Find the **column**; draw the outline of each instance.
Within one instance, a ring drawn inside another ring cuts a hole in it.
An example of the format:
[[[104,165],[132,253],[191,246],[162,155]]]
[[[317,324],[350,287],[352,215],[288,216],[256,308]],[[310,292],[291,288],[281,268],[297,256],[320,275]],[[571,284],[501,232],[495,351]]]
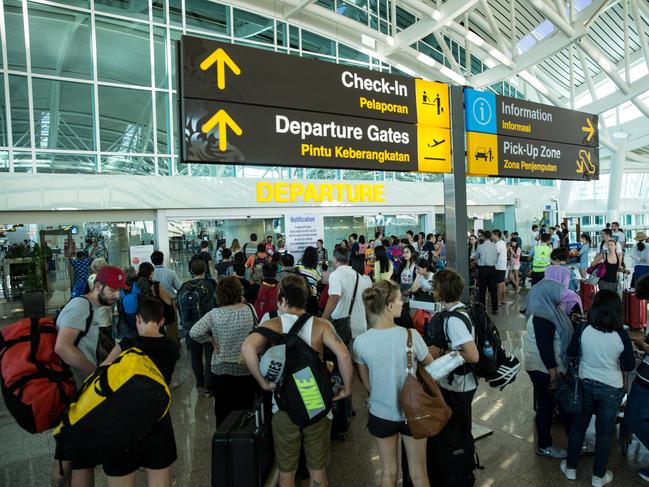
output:
[[[156,250],[163,252],[166,264],[169,260],[170,254],[168,224],[166,216],[166,210],[157,210],[155,220],[155,238]]]
[[[446,225],[447,265],[462,276],[468,284],[469,266],[466,250],[467,244],[467,206],[465,144],[465,129],[463,99],[463,86],[450,86],[450,102],[452,118],[451,129],[452,134],[453,174],[444,174],[444,212]],[[468,288],[465,288],[464,298],[468,298]]]
[[[610,175],[608,189],[607,209],[606,213],[607,221],[610,222],[619,220],[620,212],[621,187],[622,187],[626,159],[625,154],[626,145],[628,138],[628,134],[621,132],[615,132],[612,136],[614,143],[618,148],[618,151],[611,155],[610,170]]]

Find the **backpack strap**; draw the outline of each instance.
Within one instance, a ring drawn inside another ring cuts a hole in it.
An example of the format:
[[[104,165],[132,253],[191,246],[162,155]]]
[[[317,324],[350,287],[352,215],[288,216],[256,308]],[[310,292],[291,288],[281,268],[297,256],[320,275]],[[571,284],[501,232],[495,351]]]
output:
[[[86,300],[88,304],[89,308],[89,313],[87,319],[86,317],[85,329],[79,333],[74,343],[74,346],[77,347],[84,336],[86,336],[89,331],[92,324],[93,319],[94,309],[91,301],[85,296],[79,296]]]
[[[293,326],[291,328],[287,335],[290,336],[297,336],[301,330],[303,326],[303,325],[313,316],[308,313],[305,312],[304,314],[300,316]]]
[[[258,333],[263,336],[273,344],[279,343],[284,336],[280,334],[271,329],[264,326],[259,326],[254,328],[251,333]]]
[[[353,293],[348,314],[349,317],[351,317],[352,312],[354,304],[355,304],[356,296],[360,275],[357,271],[356,274],[356,279]]]
[[[258,323],[258,320],[255,312],[253,307],[250,303],[246,303],[246,305],[250,310],[252,314],[253,320],[253,330],[257,327]]]

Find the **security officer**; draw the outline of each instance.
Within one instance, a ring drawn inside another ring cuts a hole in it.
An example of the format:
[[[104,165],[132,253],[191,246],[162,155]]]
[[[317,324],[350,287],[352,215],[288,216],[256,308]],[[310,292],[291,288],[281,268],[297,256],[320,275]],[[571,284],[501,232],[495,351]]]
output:
[[[540,237],[540,243],[533,248],[531,252],[533,256],[531,281],[533,286],[534,285],[543,279],[545,275],[545,270],[551,263],[550,255],[552,251],[551,242],[551,235],[547,233],[543,233]]]

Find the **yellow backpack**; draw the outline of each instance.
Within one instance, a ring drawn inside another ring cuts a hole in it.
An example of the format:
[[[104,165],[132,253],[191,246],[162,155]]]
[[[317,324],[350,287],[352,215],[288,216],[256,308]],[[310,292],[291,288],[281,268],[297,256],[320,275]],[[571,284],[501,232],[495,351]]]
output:
[[[69,408],[54,432],[57,442],[57,449],[64,458],[98,465],[121,456],[136,445],[169,411],[171,400],[170,392],[163,376],[150,357],[135,346],[122,352],[112,364],[100,367],[86,379],[82,387],[73,398]]]

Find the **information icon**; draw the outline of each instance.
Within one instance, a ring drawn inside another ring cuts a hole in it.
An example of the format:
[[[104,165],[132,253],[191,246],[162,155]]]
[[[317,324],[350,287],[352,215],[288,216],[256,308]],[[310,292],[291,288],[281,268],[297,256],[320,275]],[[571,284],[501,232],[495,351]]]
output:
[[[474,101],[472,106],[473,116],[477,123],[484,126],[489,124],[493,115],[489,101],[485,98],[481,97],[477,97]]]

